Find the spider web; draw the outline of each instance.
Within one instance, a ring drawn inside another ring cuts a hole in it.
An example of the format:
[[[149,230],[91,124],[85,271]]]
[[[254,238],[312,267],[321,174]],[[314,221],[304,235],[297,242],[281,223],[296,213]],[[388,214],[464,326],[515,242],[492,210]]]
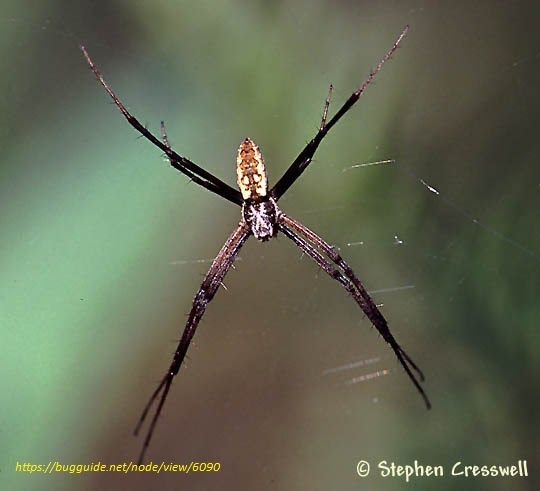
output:
[[[311,166],[280,203],[285,211],[336,245],[383,309],[397,338],[425,371],[435,416],[427,415],[384,344],[343,291],[281,238],[263,245],[250,241],[204,318],[151,450],[158,459],[221,459],[235,475],[224,474],[219,488],[275,489],[276,481],[308,488],[305,475],[327,487],[358,488],[351,458],[435,459],[444,466],[458,457],[474,465],[534,456],[530,430],[538,427],[537,372],[540,178],[537,162],[540,69],[535,6],[492,5],[489,17],[479,5],[444,7],[415,2],[333,5],[315,1],[306,12],[303,4],[213,7],[214,15],[201,3],[174,16],[162,6],[113,8],[57,3],[29,7],[22,4],[2,12],[4,51],[1,187],[2,266],[5,421],[2,473],[8,485],[21,477],[10,471],[11,462],[25,460],[131,460],[139,447],[129,434],[146,396],[168,362],[194,294],[210,261],[238,220],[238,212],[168,170],[154,149],[136,138],[93,81],[76,46],[83,40],[126,105],[155,131],[165,118],[173,147],[233,185],[235,146],[248,135],[261,146],[273,184],[317,126],[329,82],[335,86],[330,114],[366,74],[406,22],[412,26],[409,37],[359,105],[331,132]],[[259,30],[248,46],[234,34],[248,14]],[[119,487],[111,475],[91,477],[102,490]],[[60,481],[52,477],[38,489],[59,489]],[[192,480],[190,489],[211,489],[214,484]],[[396,162],[349,169],[383,160]],[[480,489],[480,481],[467,481],[471,489]],[[206,26],[204,41],[197,26]]]

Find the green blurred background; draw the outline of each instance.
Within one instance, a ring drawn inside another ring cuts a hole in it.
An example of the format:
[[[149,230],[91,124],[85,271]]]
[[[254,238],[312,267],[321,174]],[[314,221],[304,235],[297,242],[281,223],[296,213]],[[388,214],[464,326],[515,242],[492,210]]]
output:
[[[540,209],[539,130],[540,38],[537,2],[507,2],[185,1],[37,2],[4,0],[0,15],[1,57],[0,321],[1,337],[0,487],[7,490],[218,489],[403,489],[403,479],[356,476],[358,460],[443,465],[448,475],[454,463],[505,465],[527,458],[530,478],[416,478],[414,489],[538,490],[538,336],[540,269]],[[427,374],[426,388],[434,407],[429,413],[392,354],[350,298],[283,237],[265,244],[249,241],[199,327],[186,364],[175,382],[147,457],[154,462],[220,461],[218,474],[28,474],[14,472],[16,462],[117,463],[135,460],[142,442],[131,435],[142,408],[169,363],[197,288],[211,260],[239,219],[239,210],[170,169],[156,148],[137,136],[90,73],[77,46],[83,42],[121,100],[154,132],[164,118],[173,148],[233,185],[238,142],[248,135],[261,146],[273,184],[317,129],[329,83],[334,83],[333,112],[365,78],[407,23],[411,33],[358,104],[328,136],[310,167],[280,203],[283,209],[337,246],[382,307],[398,340]],[[327,374],[325,370],[374,357],[376,364]],[[351,385],[347,380],[387,369],[390,375]],[[396,164],[348,169],[355,164],[395,158]],[[431,193],[415,176],[439,190]]]

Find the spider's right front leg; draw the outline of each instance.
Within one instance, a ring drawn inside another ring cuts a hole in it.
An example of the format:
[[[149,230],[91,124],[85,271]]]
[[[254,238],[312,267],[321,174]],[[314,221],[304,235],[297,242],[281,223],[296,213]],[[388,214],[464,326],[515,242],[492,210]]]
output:
[[[149,412],[155,401],[159,400],[158,405],[151,422],[140,454],[138,462],[142,463],[145,454],[150,442],[156,425],[167,397],[174,378],[179,371],[197,327],[208,305],[213,298],[228,271],[233,264],[241,248],[251,233],[249,226],[242,220],[223,246],[214,260],[199,289],[194,298],[192,307],[183,333],[170,366],[159,385],[150,398],[143,412],[135,429],[135,435],[138,434]]]

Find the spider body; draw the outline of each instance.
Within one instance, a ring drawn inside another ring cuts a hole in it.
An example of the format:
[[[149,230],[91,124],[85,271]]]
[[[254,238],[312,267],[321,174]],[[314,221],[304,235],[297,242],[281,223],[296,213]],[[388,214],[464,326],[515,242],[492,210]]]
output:
[[[239,146],[237,160],[237,182],[243,197],[242,215],[257,240],[266,241],[273,237],[277,234],[277,222],[279,211],[276,201],[267,194],[268,182],[266,167],[261,153],[257,145],[251,139],[245,138]]]
[[[170,165],[204,188],[241,207],[241,220],[218,253],[194,298],[183,333],[168,369],[145,407],[135,430],[137,435],[155,401],[158,405],[150,423],[139,458],[142,462],[173,381],[180,369],[198,325],[208,305],[216,293],[247,239],[252,235],[258,240],[267,241],[280,232],[294,243],[306,255],[348,292],[393,351],[398,361],[430,409],[430,403],[420,383],[424,380],[422,372],[396,341],[383,315],[351,268],[333,247],[304,225],[283,213],[278,207],[277,202],[309,165],[319,145],[328,132],[357,101],[378,72],[395,51],[408,31],[407,26],[390,49],[364,82],[349,98],[327,123],[327,118],[332,86],[325,103],[319,130],[298,155],[278,182],[269,191],[266,169],[262,155],[256,144],[247,137],[239,146],[237,157],[237,175],[238,191],[186,158],[173,151],[168,141],[163,121],[161,125],[161,140],[155,136],[130,114],[104,80],[85,49],[81,47],[84,55],[93,72],[130,124],[148,140],[165,152]]]

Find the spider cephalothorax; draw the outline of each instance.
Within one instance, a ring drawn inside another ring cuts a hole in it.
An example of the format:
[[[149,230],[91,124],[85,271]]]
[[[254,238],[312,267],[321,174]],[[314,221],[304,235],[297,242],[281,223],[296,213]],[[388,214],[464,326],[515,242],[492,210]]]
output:
[[[83,47],[81,48],[93,72],[132,126],[155,145],[164,151],[171,165],[196,183],[242,208],[242,218],[215,258],[196,295],[181,338],[169,367],[144,409],[135,431],[137,435],[153,403],[158,400],[158,405],[150,424],[139,458],[140,463],[143,459],[174,378],[180,369],[196,329],[206,309],[238,255],[241,248],[250,235],[261,241],[267,241],[280,232],[292,241],[323,270],[345,288],[394,352],[399,362],[423,398],[428,409],[430,403],[420,383],[424,377],[420,370],[393,337],[386,320],[356,275],[335,249],[308,228],[279,210],[277,202],[309,165],[319,145],[328,132],[355,103],[385,63],[395,51],[408,30],[407,26],[391,48],[370,74],[366,80],[349,98],[327,123],[327,117],[332,87],[326,100],[319,130],[309,143],[302,150],[279,181],[269,191],[266,169],[260,150],[248,137],[239,146],[237,160],[237,179],[240,192],[170,148],[163,122],[161,126],[162,140],[157,138],[129,113],[109,87]]]
[[[247,200],[242,206],[242,215],[245,221],[249,226],[255,238],[262,241],[266,241],[275,236],[278,230],[277,225],[277,221],[280,215],[280,211],[274,199],[270,196],[266,196],[257,200]]]

